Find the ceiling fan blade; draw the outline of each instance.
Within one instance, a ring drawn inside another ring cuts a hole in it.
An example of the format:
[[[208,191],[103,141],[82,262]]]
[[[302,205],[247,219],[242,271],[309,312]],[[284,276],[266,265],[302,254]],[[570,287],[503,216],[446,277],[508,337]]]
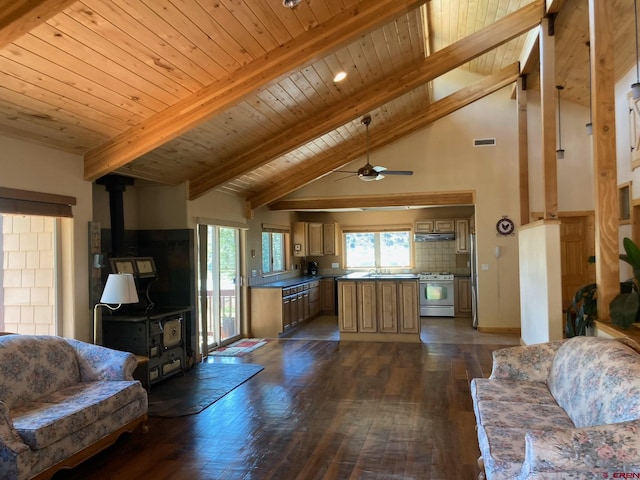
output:
[[[355,171],[348,171],[336,170],[330,173],[343,173],[356,174],[359,172]]]
[[[382,172],[387,170],[387,168],[382,166],[376,166],[372,169],[378,172]]]
[[[379,174],[375,179],[375,181],[377,181],[381,180],[385,178],[385,176],[381,174]]]
[[[354,171],[353,173],[342,177],[334,180],[333,182],[335,182],[349,178],[353,177],[357,175]],[[347,172],[332,172],[335,173],[349,173]]]
[[[402,171],[398,170],[398,171],[389,170],[385,170],[384,173],[390,175],[413,175],[413,171]]]

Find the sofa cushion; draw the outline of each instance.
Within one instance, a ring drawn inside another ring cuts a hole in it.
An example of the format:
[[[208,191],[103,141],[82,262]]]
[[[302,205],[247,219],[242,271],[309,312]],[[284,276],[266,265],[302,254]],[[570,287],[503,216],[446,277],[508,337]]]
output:
[[[577,427],[583,427],[615,423],[640,419],[640,356],[629,347],[615,340],[593,337],[575,337],[565,343],[557,352],[548,380],[550,390],[560,406],[566,411]]]
[[[14,426],[26,444],[33,449],[41,449],[59,440],[108,415],[138,398],[141,388],[138,381],[108,381],[100,382],[80,383],[53,393],[29,404],[11,410]]]
[[[472,380],[471,385],[472,397],[479,401],[487,400],[500,401],[506,401],[522,403],[545,404],[557,405],[557,404],[545,382],[530,382],[517,380],[495,379],[477,378]]]
[[[525,455],[525,437],[526,431],[519,428],[506,428],[491,426],[485,426],[478,424],[478,435],[479,447],[484,464],[487,479],[497,480],[516,479],[521,469]]]
[[[25,405],[42,397],[75,384],[79,381],[79,369],[75,351],[63,338],[52,336],[8,335],[0,337],[0,365],[2,365],[2,374],[0,378],[0,398],[10,410],[15,407]]]
[[[572,428],[574,425],[563,409],[556,405],[544,404],[538,404],[534,405],[526,403],[503,401],[490,401],[477,401],[475,405],[478,423],[487,426],[492,426],[504,428],[517,428],[525,430],[535,429],[538,430],[545,430],[561,428]]]

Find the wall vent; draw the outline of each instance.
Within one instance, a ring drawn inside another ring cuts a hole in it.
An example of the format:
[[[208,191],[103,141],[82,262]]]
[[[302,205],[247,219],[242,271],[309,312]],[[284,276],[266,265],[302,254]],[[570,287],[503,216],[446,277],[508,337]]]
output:
[[[484,139],[474,139],[472,144],[476,147],[485,146],[495,146],[496,144],[496,139],[494,138],[488,138]]]

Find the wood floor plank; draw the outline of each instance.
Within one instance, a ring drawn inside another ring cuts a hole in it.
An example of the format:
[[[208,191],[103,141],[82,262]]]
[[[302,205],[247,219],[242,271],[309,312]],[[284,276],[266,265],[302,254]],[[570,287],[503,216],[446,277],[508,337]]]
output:
[[[488,376],[491,368],[491,351],[517,343],[517,337],[494,343],[470,328],[466,338],[457,326],[455,340],[469,343],[436,343],[451,341],[445,334],[436,338],[431,334],[430,343],[412,344],[346,342],[289,338],[274,340],[244,357],[212,357],[215,362],[261,364],[264,370],[197,415],[178,418],[149,418],[149,434],[138,432],[121,437],[115,445],[74,469],[56,474],[54,480],[95,480],[222,479],[226,480],[263,479],[331,480],[356,479],[404,480],[475,479],[479,472],[475,461],[479,455],[469,385],[472,376]]]

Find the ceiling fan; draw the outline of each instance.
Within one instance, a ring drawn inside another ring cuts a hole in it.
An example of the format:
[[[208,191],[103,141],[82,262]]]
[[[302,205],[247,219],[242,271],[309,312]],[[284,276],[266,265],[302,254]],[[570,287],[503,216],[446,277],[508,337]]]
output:
[[[369,161],[369,126],[371,122],[371,115],[366,115],[362,118],[361,123],[366,126],[366,158],[367,160],[365,165],[356,171],[348,171],[338,170],[337,172],[357,174],[360,179],[364,181],[373,181],[382,180],[387,175],[413,175],[413,171],[405,170],[387,170],[387,168],[382,166],[372,166]],[[383,171],[385,175],[382,174]]]

